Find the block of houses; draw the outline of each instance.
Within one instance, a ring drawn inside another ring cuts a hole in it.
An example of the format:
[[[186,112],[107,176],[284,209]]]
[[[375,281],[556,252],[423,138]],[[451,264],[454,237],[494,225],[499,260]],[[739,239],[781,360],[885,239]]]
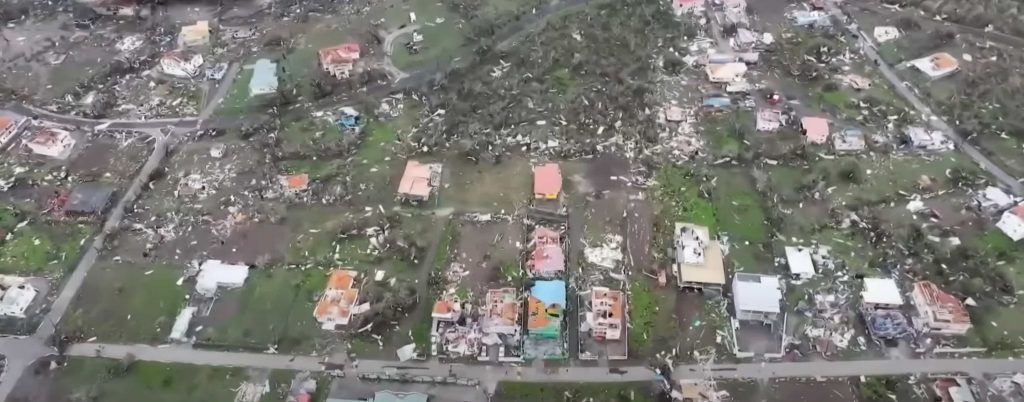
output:
[[[249,266],[241,264],[231,264],[225,263],[219,260],[206,260],[199,267],[199,271],[196,277],[196,284],[195,288],[196,292],[205,297],[212,297],[216,295],[217,290],[222,288],[229,289],[237,288],[243,286],[246,279],[249,273]]]
[[[320,67],[326,72],[332,76],[339,79],[348,78],[354,68],[356,60],[360,59],[361,49],[358,43],[351,42],[321,49],[318,52]]]
[[[935,283],[928,281],[915,282],[911,295],[917,314],[914,318],[915,326],[919,331],[953,335],[965,335],[972,326],[970,316],[962,301],[955,296],[941,290]]]
[[[812,277],[816,274],[815,268],[810,249],[806,247],[785,247],[785,252],[790,273],[793,277],[801,279],[808,279]]]
[[[562,324],[566,305],[566,286],[563,280],[542,280],[535,281],[530,289],[527,306],[527,336],[544,339],[556,339],[561,337]]]
[[[435,189],[440,185],[442,165],[438,163],[423,163],[413,160],[407,162],[402,178],[399,184],[398,193],[399,197],[412,201],[427,201]]]
[[[863,279],[863,289],[861,293],[863,307],[868,310],[891,309],[898,309],[903,305],[904,301],[896,281],[890,278],[879,278],[869,277]]]
[[[829,124],[827,119],[819,117],[803,117],[801,120],[801,126],[806,142],[813,144],[826,144],[829,134]]]
[[[359,291],[355,286],[355,282],[358,272],[348,269],[337,269],[330,274],[324,293],[314,309],[314,316],[324,330],[334,330],[349,323],[356,303],[358,299]]]
[[[481,324],[481,329],[484,333],[491,334],[502,334],[514,336],[519,334],[521,325],[519,320],[520,308],[520,303],[515,288],[500,288],[498,289],[489,289],[485,297],[485,303],[480,320]]]
[[[559,165],[556,163],[546,163],[533,168],[534,194],[535,198],[540,199],[548,199],[546,200],[558,199],[562,188],[562,177]]]
[[[33,153],[59,159],[66,159],[70,154],[76,142],[71,133],[65,130],[49,127],[42,127],[25,143]]]
[[[1016,201],[1014,197],[997,187],[989,186],[972,194],[972,202],[975,207],[984,212],[992,214],[1003,211],[1013,206]]]
[[[765,108],[758,111],[756,117],[756,127],[757,131],[761,131],[770,132],[775,131],[782,127],[783,123],[783,115],[781,111],[776,109]]]
[[[732,284],[733,302],[737,320],[744,321],[757,321],[768,324],[775,322],[782,313],[782,293],[781,282],[779,276],[742,273],[735,273]]]
[[[1014,241],[1018,241],[1024,237],[1024,204],[1019,204],[1003,212],[1000,219],[996,224],[996,225],[1000,230]]]
[[[616,341],[622,339],[626,325],[626,306],[625,297],[622,291],[614,290],[604,287],[592,287],[590,294],[589,306],[590,311],[585,314],[587,326],[593,338],[598,341],[607,340]]]
[[[253,73],[249,83],[249,96],[257,96],[276,93],[278,88],[277,64],[265,58],[256,61],[253,65]]]
[[[708,227],[687,223],[675,223],[674,240],[672,254],[675,260],[674,269],[678,285],[682,290],[687,288],[720,293],[726,282],[723,254],[719,242],[711,239]]]
[[[0,316],[25,318],[25,312],[38,295],[38,290],[33,286],[26,282],[8,287],[2,292],[4,293],[0,297]]]
[[[175,50],[164,53],[160,61],[161,71],[169,75],[180,78],[193,78],[199,75],[202,66],[204,62],[202,55],[196,52],[181,50]]]
[[[547,278],[559,276],[563,274],[565,270],[565,257],[561,242],[560,234],[557,232],[542,226],[539,226],[534,230],[530,244],[532,248],[529,260],[527,262],[527,268],[531,277],[536,277]]]
[[[933,151],[950,150],[954,149],[954,145],[941,131],[935,130],[929,130],[923,127],[915,126],[905,128],[904,132],[911,146],[916,149]]]
[[[959,69],[959,65],[957,59],[948,53],[944,52],[939,52],[926,57],[910,61],[909,64],[913,66],[932,79],[940,78],[951,74],[955,72]]]
[[[841,131],[834,136],[833,143],[833,147],[836,152],[858,152],[864,150],[866,147],[866,140],[865,135],[861,129],[848,128]]]
[[[744,76],[748,69],[746,63],[731,62],[730,63],[710,64],[706,67],[706,71],[708,78],[711,82],[720,83],[738,82],[744,80]]]
[[[203,20],[191,25],[182,26],[178,38],[178,46],[182,48],[206,46],[210,44],[211,29],[210,26],[209,21]]]

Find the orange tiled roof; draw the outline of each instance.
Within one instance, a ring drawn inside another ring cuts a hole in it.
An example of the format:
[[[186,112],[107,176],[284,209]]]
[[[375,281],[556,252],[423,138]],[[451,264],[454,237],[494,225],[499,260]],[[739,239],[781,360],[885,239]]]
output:
[[[351,310],[357,299],[359,291],[353,288],[354,280],[357,272],[350,270],[339,269],[332,272],[329,278],[324,294],[315,308],[314,315],[318,320],[323,320],[329,318],[339,319],[346,322],[351,315]]]

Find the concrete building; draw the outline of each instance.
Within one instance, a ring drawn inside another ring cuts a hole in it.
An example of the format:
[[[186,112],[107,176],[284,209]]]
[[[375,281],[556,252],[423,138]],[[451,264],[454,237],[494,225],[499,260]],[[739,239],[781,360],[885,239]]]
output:
[[[324,330],[336,330],[338,326],[343,326],[348,324],[353,314],[353,310],[358,299],[359,291],[355,286],[355,279],[359,272],[347,269],[340,269],[332,272],[328,280],[324,293],[314,309],[314,316]]]
[[[229,289],[242,287],[249,273],[249,266],[240,264],[228,264],[218,260],[206,260],[200,265],[198,274],[196,277],[196,292],[205,297],[211,297],[215,296],[218,289],[224,288]]]
[[[781,304],[782,298],[782,286],[779,276],[739,273],[735,273],[732,285],[733,299],[733,304],[736,314],[736,319],[743,321],[757,321],[768,324],[774,323],[779,317],[782,312]]]
[[[965,335],[972,326],[970,316],[964,304],[956,297],[939,289],[935,283],[928,281],[920,281],[915,283],[911,295],[918,316],[914,317],[915,327],[920,331],[951,335]]]
[[[898,309],[903,305],[904,301],[896,281],[890,278],[863,278],[863,289],[861,294],[863,307],[868,310],[889,309]]]
[[[260,59],[252,66],[253,74],[249,83],[249,96],[257,96],[276,93],[278,88],[277,64],[267,59]]]
[[[593,287],[591,291],[589,303],[590,311],[586,313],[586,324],[595,340],[619,340],[623,338],[626,325],[626,305],[624,293],[604,287]]]
[[[711,239],[708,227],[687,223],[675,223],[673,253],[675,262],[674,269],[679,288],[687,288],[720,293],[726,282],[723,254],[719,242]]]

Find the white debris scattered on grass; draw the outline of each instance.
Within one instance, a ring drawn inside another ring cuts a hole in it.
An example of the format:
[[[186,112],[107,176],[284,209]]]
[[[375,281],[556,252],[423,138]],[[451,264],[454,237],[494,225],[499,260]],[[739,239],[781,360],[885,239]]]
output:
[[[247,381],[243,383],[236,389],[236,395],[233,402],[258,402],[270,389],[269,381],[265,379],[261,382],[255,382]]]
[[[621,250],[621,244],[623,240],[622,236],[613,234],[609,234],[605,236],[603,243],[596,247],[587,247],[584,251],[586,260],[592,264],[602,267],[611,269],[616,267],[623,258],[623,254]]]

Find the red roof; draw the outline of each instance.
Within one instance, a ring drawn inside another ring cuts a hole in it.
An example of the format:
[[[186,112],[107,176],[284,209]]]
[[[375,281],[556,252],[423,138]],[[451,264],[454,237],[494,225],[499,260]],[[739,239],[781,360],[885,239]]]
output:
[[[351,63],[360,58],[360,45],[357,43],[346,43],[340,45],[321,49],[318,51],[321,64],[328,65],[342,63]]]
[[[534,168],[534,193],[542,195],[556,195],[560,193],[562,185],[562,178],[559,165],[555,163],[548,163]]]
[[[1010,210],[1013,214],[1021,218],[1024,218],[1024,204],[1021,204],[1014,207]]]

